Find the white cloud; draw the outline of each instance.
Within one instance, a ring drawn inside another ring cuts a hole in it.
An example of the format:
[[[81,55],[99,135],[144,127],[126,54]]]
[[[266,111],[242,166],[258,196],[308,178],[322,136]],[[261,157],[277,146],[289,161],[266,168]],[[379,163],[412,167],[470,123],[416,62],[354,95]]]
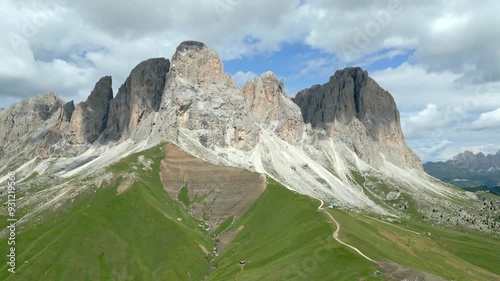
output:
[[[419,146],[417,151],[422,160],[422,161],[427,162],[427,160],[447,160],[448,158],[442,156],[449,154],[450,149],[452,149],[453,142],[452,142],[448,140],[444,140],[436,143],[430,143],[426,145],[420,147]]]
[[[433,104],[428,104],[426,108],[416,113],[405,116],[402,120],[402,127],[405,133],[406,138],[411,139],[416,139],[428,137],[431,134],[435,134],[434,130],[441,128],[449,124],[450,121],[443,111],[439,109],[437,105]]]
[[[395,35],[397,36],[392,36],[385,39],[382,46],[386,48],[407,49],[414,49],[418,47],[420,43],[418,38],[416,37],[412,37],[412,38]]]
[[[483,84],[477,84],[458,83],[456,82],[461,76],[448,71],[437,73],[427,72],[423,66],[404,63],[396,68],[387,68],[370,74],[383,88],[387,90],[393,95],[400,110],[404,112],[414,112],[427,106],[428,103],[432,103],[446,110],[450,117],[456,120],[462,119],[471,113],[479,113],[492,110],[500,107],[500,82],[490,82]]]
[[[500,128],[500,108],[498,108],[494,110],[489,112],[482,113],[477,120],[471,123],[473,131],[474,130],[483,130],[487,129]]]
[[[434,154],[448,147],[452,144],[452,142],[448,140],[444,140],[438,144],[429,148],[423,149],[426,152],[432,154]]]
[[[487,143],[487,144],[468,146],[463,147],[459,150],[457,150],[458,152],[453,155],[453,156],[457,154],[466,150],[476,153],[482,152],[485,154],[496,154],[499,150],[500,152],[500,144]],[[447,157],[450,158],[452,157]]]
[[[232,75],[232,78],[236,85],[238,85],[241,89],[245,84],[246,82],[252,80],[257,77],[258,77],[258,75],[251,71],[246,72],[240,71],[238,71],[238,72]]]
[[[400,1],[396,0],[380,1],[360,1],[345,3],[333,3],[323,0],[311,0],[304,5],[304,24],[308,26],[308,34],[305,40],[311,46],[335,53],[346,62],[356,63],[373,54],[386,48],[405,49],[416,49],[413,59],[426,70],[438,73],[447,71],[456,74],[460,78],[470,82],[500,81],[500,37],[495,36],[493,26],[500,25],[500,19],[494,15],[500,8],[500,2],[492,0],[484,1],[481,5],[468,1],[454,1],[452,5],[447,1]],[[397,8],[393,9],[395,3]]]
[[[423,162],[434,161],[446,161],[453,158],[456,155],[466,150],[471,151],[475,153],[482,152],[485,154],[494,154],[500,150],[500,145],[493,143],[488,143],[486,142],[481,144],[469,143],[455,143],[448,140],[441,140],[443,141],[431,142],[410,142],[415,151],[420,157]]]

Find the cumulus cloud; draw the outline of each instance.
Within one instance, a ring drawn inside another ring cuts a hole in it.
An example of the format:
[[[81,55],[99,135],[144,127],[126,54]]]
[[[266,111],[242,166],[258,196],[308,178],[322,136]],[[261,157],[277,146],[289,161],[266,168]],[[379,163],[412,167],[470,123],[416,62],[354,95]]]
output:
[[[252,80],[258,76],[258,75],[251,71],[245,72],[241,71],[239,71],[231,76],[233,77],[232,78],[236,85],[238,85],[241,89],[245,84],[246,82]]]
[[[278,49],[281,43],[289,41],[298,41],[301,35],[299,22],[289,18],[296,4],[292,1],[257,1],[251,2],[227,0],[201,1],[171,1],[167,3],[157,0],[140,1],[136,0],[119,3],[109,0],[73,1],[61,0],[33,1],[22,1],[4,0],[2,4],[0,30],[7,40],[0,41],[0,57],[2,61],[0,68],[0,81],[4,87],[0,93],[2,97],[0,106],[7,106],[15,101],[44,92],[52,91],[67,100],[74,99],[79,102],[88,95],[94,83],[103,75],[112,75],[115,92],[125,79],[131,69],[142,60],[152,57],[171,57],[180,42],[192,39],[202,41],[219,52],[223,59],[231,59],[256,53],[270,52]]]
[[[421,158],[424,162],[427,162],[427,160],[447,160],[448,158],[442,156],[449,154],[449,151],[452,146],[453,142],[452,142],[448,140],[443,140],[443,141],[435,143],[431,143],[425,146],[419,147],[418,151]]]
[[[500,25],[500,19],[494,15],[500,8],[500,2],[492,0],[484,1],[481,5],[468,1],[455,1],[452,6],[448,1],[401,1],[397,0],[377,1],[356,1],[356,3],[339,1],[312,0],[307,2],[302,9],[307,17],[308,34],[305,40],[310,45],[336,54],[345,61],[357,63],[384,49],[415,50],[413,59],[428,71],[438,73],[446,71],[456,74],[460,80],[477,83],[500,80],[500,37],[496,36],[494,27]]]
[[[483,84],[479,84],[453,83],[461,76],[449,71],[444,71],[439,73],[427,72],[423,66],[408,63],[404,63],[395,68],[387,68],[370,74],[379,84],[393,95],[400,109],[407,112],[415,111],[424,107],[430,102],[439,106],[447,108],[456,118],[471,113],[478,113],[488,111],[500,107],[500,82],[491,82]]]
[[[493,143],[482,143],[484,144],[466,143],[458,144],[448,140],[441,140],[443,141],[431,142],[411,142],[411,144],[414,148],[415,152],[417,152],[423,162],[436,161],[446,161],[452,159],[456,155],[466,150],[471,151],[475,153],[482,152],[485,154],[493,154],[497,153],[500,149],[500,145]]]
[[[494,110],[489,112],[482,113],[477,120],[471,123],[473,131],[474,130],[483,130],[487,129],[500,128],[500,108],[498,108]]]
[[[410,114],[409,116],[405,116],[402,121],[402,125],[405,135],[409,139],[415,139],[428,137],[430,135],[440,133],[435,131],[435,130],[443,127],[444,126],[448,125],[450,121],[447,117],[442,110],[439,109],[437,105],[433,104],[428,104],[426,108],[414,114]]]
[[[436,145],[429,148],[422,149],[426,152],[430,154],[435,154],[440,151],[448,147],[452,144],[452,142],[448,140],[444,140]]]

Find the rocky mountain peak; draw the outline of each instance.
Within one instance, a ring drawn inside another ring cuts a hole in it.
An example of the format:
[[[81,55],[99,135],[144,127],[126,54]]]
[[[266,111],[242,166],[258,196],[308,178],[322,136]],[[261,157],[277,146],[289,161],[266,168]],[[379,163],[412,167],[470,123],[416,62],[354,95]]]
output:
[[[190,51],[198,52],[204,49],[208,49],[208,47],[203,43],[198,41],[194,41],[190,40],[192,41],[185,41],[180,44],[176,49],[176,51],[173,57],[173,60],[178,56],[185,52]]]
[[[370,144],[374,141],[384,147],[384,155],[396,163],[421,170],[422,166],[419,158],[406,144],[401,128],[399,112],[392,96],[369,77],[368,72],[358,67],[352,67],[336,71],[325,85],[317,85],[299,92],[293,100],[301,109],[304,122],[311,124],[313,128],[326,129],[329,134],[340,138],[349,144],[361,159],[373,164],[383,161],[379,155],[381,150]],[[393,153],[399,149],[401,157]]]
[[[95,103],[100,101],[103,100],[110,100],[113,98],[112,83],[112,77],[110,76],[104,76],[97,82],[93,90],[89,96],[87,100],[87,102],[91,103]]]
[[[361,92],[363,88],[367,85],[369,79],[367,71],[362,70],[360,67],[352,67],[350,68],[346,68],[343,70],[338,70],[332,78],[330,83],[336,83],[346,85],[344,87],[348,89],[352,87],[352,91],[354,95],[354,102],[355,116],[360,119],[361,107]]]
[[[195,41],[185,41],[178,46],[175,53],[172,58],[172,71],[177,74],[178,78],[186,80],[187,82],[198,86],[202,86],[221,83],[232,88],[237,88],[229,74],[224,73],[224,67],[218,55],[214,50],[210,49],[203,43]]]
[[[33,120],[37,120],[44,121],[50,119],[53,115],[65,102],[51,92],[47,93],[41,94],[31,98],[23,100],[13,105],[4,111],[10,115],[14,118],[22,118],[26,115],[28,111],[36,114],[29,117]]]
[[[64,122],[69,122],[71,119],[71,117],[75,109],[74,101],[72,101],[65,103],[63,106],[63,113],[62,117]]]
[[[394,101],[391,96],[378,85],[374,80],[369,77],[367,72],[358,67],[351,67],[336,71],[334,75],[330,77],[329,82],[323,85],[317,85],[298,93],[294,100],[301,108],[305,123],[310,123],[314,127],[322,127],[336,121],[344,123],[350,123],[353,118],[362,119],[368,113],[376,115],[385,115],[388,111],[392,118],[390,119],[399,119],[399,114],[395,114],[396,106]],[[381,104],[384,106],[379,107],[375,104]]]
[[[275,131],[281,138],[292,143],[300,140],[305,129],[301,116],[300,110],[289,98],[284,91],[284,80],[279,81],[273,72],[268,71],[253,80],[246,83],[242,90],[242,93],[247,107],[251,116],[257,118],[260,122],[268,124],[277,124]]]
[[[7,163],[22,163],[36,156],[47,157],[50,155],[50,147],[60,140],[59,126],[64,118],[64,101],[60,99],[53,93],[45,93],[19,102],[0,112],[0,156],[2,168]]]
[[[251,109],[254,114],[258,116],[263,116],[266,111],[273,106],[278,106],[280,103],[280,99],[285,95],[283,81],[279,81],[274,74],[270,71],[264,73],[259,77],[247,82],[243,88],[243,94],[245,98],[246,103]]]
[[[46,92],[48,93],[43,93],[41,94],[25,100],[21,101],[21,103],[25,102],[34,103],[49,103],[54,102],[61,101],[61,100],[57,95],[52,92]]]

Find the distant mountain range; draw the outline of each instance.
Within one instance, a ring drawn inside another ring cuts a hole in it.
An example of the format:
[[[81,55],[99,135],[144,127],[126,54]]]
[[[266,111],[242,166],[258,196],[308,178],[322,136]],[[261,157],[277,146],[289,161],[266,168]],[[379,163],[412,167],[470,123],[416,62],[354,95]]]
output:
[[[424,164],[424,170],[429,174],[443,181],[453,184],[470,191],[489,190],[493,193],[500,194],[500,150],[495,154],[491,154],[485,155],[484,153],[480,152],[476,154],[470,151],[465,151],[453,157],[452,159],[445,162],[428,162]]]

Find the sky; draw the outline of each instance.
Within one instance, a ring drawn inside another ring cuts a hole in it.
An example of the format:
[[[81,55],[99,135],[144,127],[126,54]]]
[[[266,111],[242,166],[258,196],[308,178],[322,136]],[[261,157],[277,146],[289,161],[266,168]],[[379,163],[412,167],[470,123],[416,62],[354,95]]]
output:
[[[403,131],[408,143],[424,162],[445,160],[464,150],[493,153],[500,149],[500,16],[500,1],[384,0],[339,1],[335,0],[276,0],[272,1],[214,0],[201,1],[181,0],[125,0],[120,2],[107,0],[0,0],[0,35],[0,107],[6,108],[19,100],[51,91],[66,101],[84,101],[100,77],[112,75],[115,94],[133,67],[143,60],[154,57],[170,58],[183,40],[199,40],[218,52],[228,72],[239,86],[269,69],[285,82],[286,93],[292,97],[299,91],[312,85],[326,83],[336,70],[351,66],[360,66],[385,89],[393,95],[400,111]]]

